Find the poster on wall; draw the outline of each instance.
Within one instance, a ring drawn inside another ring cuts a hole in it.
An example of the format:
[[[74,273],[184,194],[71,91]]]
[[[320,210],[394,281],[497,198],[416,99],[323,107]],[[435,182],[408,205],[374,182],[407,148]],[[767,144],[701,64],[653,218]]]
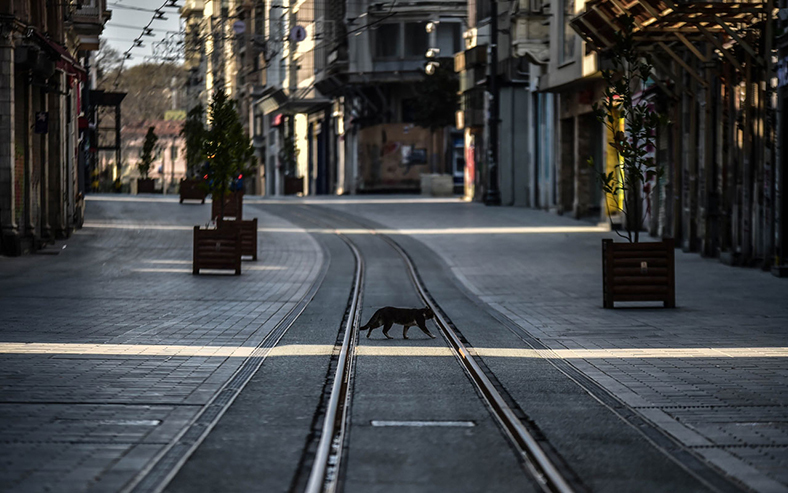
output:
[[[464,180],[465,196],[466,200],[473,200],[475,189],[475,154],[476,150],[475,145],[475,136],[469,133],[466,135],[465,158]]]
[[[359,165],[362,181],[361,190],[418,190],[420,186],[420,174],[428,172],[428,149],[430,134],[429,129],[415,128],[406,128],[400,124],[382,124],[362,129],[359,133]]]

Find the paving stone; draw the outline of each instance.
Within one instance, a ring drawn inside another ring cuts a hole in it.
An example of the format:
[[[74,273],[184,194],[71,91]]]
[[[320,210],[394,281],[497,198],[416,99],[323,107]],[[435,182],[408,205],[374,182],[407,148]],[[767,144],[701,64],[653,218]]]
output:
[[[291,231],[287,233],[260,233],[258,262],[244,262],[242,276],[191,275],[192,224],[204,224],[211,206],[180,206],[175,198],[149,202],[121,202],[112,197],[88,196],[85,227],[68,240],[59,255],[0,258],[0,385],[0,486],[3,491],[118,491],[191,421],[243,362],[244,356],[209,356],[225,349],[254,348],[303,296],[316,278],[324,259],[320,247],[310,236],[289,223],[258,209],[247,209],[247,218],[256,215],[261,226]]]

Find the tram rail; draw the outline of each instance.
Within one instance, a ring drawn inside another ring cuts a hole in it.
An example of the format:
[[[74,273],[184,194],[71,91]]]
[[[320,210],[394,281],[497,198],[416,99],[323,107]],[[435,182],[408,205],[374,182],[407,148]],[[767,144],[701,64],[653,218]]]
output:
[[[463,342],[448,318],[430,295],[419,275],[416,266],[402,247],[387,235],[377,233],[374,229],[363,227],[390,245],[399,255],[407,267],[410,278],[420,299],[435,312],[435,322],[455,357],[466,372],[487,404],[489,410],[521,457],[528,471],[545,492],[568,493],[575,491],[529,431],[524,423],[520,420]],[[306,493],[332,493],[336,491],[346,432],[349,425],[348,415],[352,393],[351,387],[355,345],[358,338],[359,317],[361,309],[364,258],[354,242],[339,230],[334,231],[348,244],[356,260],[356,269],[353,292],[349,304],[344,338],[323,425],[317,453],[309,477]]]

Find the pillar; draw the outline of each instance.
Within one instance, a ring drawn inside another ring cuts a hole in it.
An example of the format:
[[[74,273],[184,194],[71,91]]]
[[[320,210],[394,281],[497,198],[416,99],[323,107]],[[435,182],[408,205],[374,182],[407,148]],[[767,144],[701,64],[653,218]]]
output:
[[[13,246],[18,235],[18,226],[16,220],[15,207],[16,203],[15,178],[15,96],[14,52],[13,32],[9,26],[0,24],[0,231],[1,239],[0,246],[5,254],[20,254]]]

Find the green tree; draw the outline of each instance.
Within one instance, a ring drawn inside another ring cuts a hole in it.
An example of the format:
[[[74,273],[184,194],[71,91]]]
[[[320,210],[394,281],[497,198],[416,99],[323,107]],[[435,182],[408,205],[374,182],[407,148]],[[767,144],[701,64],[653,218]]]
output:
[[[97,71],[99,75],[97,82],[98,89],[128,93],[121,105],[122,121],[134,124],[145,121],[165,119],[166,112],[174,108],[182,108],[183,97],[181,92],[187,78],[187,71],[183,66],[170,63],[141,63],[129,67],[127,62],[121,70],[121,64],[117,62],[111,48],[107,47],[104,53],[100,52]]]
[[[606,200],[609,217],[611,205],[624,215],[627,235],[618,234],[632,242],[638,242],[645,218],[642,204],[644,196],[643,184],[654,178],[661,178],[665,169],[650,155],[656,147],[655,139],[658,127],[667,123],[665,117],[657,113],[645,98],[636,97],[635,92],[645,87],[653,68],[650,56],[638,50],[633,39],[634,19],[630,16],[623,16],[623,29],[615,33],[615,45],[603,55],[611,61],[613,69],[601,71],[607,84],[602,102],[593,104],[594,115],[610,132],[613,137],[609,144],[618,157],[616,166],[608,173],[604,170],[598,174],[603,190],[614,200]],[[623,204],[619,205],[618,197],[623,193]],[[589,157],[589,164],[593,167],[593,162]]]
[[[204,146],[206,135],[206,130],[203,121],[204,111],[202,105],[198,104],[188,112],[186,120],[180,133],[184,137],[185,143],[185,156],[187,168],[187,177],[195,177],[199,172],[199,168],[203,163],[205,159]]]
[[[245,166],[253,155],[253,148],[249,138],[244,132],[236,107],[236,102],[228,99],[223,89],[219,89],[214,95],[209,108],[209,128],[206,133],[203,148],[209,167],[209,177],[208,186],[215,200],[219,198],[221,202],[221,215],[224,215],[224,196],[228,194],[234,179],[240,174],[251,174]]]
[[[147,179],[150,169],[155,158],[156,143],[158,139],[155,133],[155,127],[150,126],[144,140],[142,151],[140,155],[140,161],[137,166],[140,173],[143,179]]]

